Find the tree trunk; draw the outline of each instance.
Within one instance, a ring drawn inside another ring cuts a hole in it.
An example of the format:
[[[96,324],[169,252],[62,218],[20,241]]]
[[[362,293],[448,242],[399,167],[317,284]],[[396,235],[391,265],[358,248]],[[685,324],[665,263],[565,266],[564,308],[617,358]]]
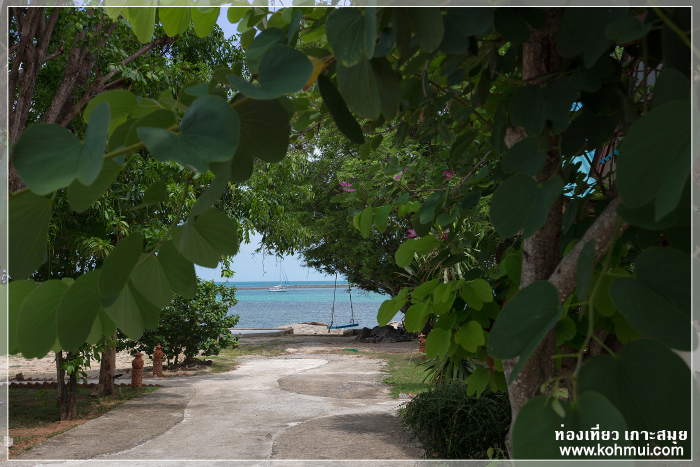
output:
[[[523,245],[521,280],[521,290],[537,280],[547,280],[559,264],[559,249],[561,229],[562,201],[561,196],[553,205],[548,213],[545,225],[532,236],[524,240]],[[510,434],[519,410],[531,399],[537,396],[542,383],[555,375],[555,362],[551,357],[555,352],[556,330],[552,329],[545,337],[535,350],[516,378],[508,387],[512,416],[511,431],[507,438],[506,444],[511,458]],[[543,30],[533,30],[530,40],[523,45],[523,79],[528,80],[551,72],[561,64],[562,60],[557,51],[556,38],[563,11],[560,7],[547,10],[547,23]],[[557,149],[548,151],[544,166],[536,179],[540,184],[552,176],[561,173],[561,156]],[[509,128],[505,143],[510,147],[526,136],[522,128]],[[507,381],[518,360],[518,358],[503,361],[504,372]],[[558,146],[555,136],[550,141],[550,147]],[[539,80],[533,80],[531,84],[539,84]]]
[[[68,385],[65,382],[65,371],[60,368],[63,361],[63,356],[62,351],[58,351],[56,355],[57,381],[57,401],[59,405],[60,417],[60,421],[77,419],[77,408],[76,404],[77,388],[77,373],[70,374]],[[69,352],[65,358],[69,358],[71,354]]]
[[[109,347],[102,353],[99,377],[99,384],[103,384],[103,395],[114,395],[114,378],[116,367],[116,347]],[[111,338],[114,342],[116,339],[116,331]]]

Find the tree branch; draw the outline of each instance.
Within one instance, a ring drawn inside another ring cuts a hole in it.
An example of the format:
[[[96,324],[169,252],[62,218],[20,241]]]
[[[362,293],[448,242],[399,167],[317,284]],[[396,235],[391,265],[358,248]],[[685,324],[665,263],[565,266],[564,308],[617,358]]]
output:
[[[620,198],[616,196],[604,210],[566,257],[562,259],[548,279],[558,290],[561,303],[565,302],[568,297],[576,288],[576,273],[579,255],[585,244],[592,239],[595,239],[595,256],[597,261],[608,251],[609,245],[615,234],[616,229],[621,219],[617,213],[617,209],[621,202]],[[619,234],[623,232],[630,225],[622,221]]]
[[[58,56],[63,54],[65,50],[64,46],[61,46],[59,49],[52,53],[44,57],[41,63],[45,63]]]
[[[173,43],[177,39],[173,38],[167,37],[160,38],[154,41],[141,48],[141,49],[125,59],[119,64],[123,66],[128,64],[155,47],[160,45]],[[102,78],[101,83],[103,86],[118,72],[118,68],[116,68]]]

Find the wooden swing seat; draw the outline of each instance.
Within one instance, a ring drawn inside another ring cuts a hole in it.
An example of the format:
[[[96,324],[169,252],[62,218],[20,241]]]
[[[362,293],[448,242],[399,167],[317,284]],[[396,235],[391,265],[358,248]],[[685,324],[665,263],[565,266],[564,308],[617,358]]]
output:
[[[339,329],[343,328],[356,327],[360,325],[357,323],[352,323],[352,324],[330,326],[328,326],[327,329]]]

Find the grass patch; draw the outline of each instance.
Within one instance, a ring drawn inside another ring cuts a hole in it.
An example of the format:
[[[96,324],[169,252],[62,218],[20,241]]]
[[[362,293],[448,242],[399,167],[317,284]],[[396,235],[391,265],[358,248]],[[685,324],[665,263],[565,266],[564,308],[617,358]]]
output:
[[[43,441],[88,421],[94,419],[136,397],[155,391],[159,388],[149,387],[142,387],[136,390],[129,387],[117,387],[115,396],[106,396],[94,397],[90,395],[92,390],[79,386],[77,390],[76,406],[77,410],[77,420],[59,422],[59,409],[56,400],[57,388],[40,389],[8,387],[8,422],[9,436],[13,438],[14,443],[10,450],[11,457]]]
[[[391,395],[396,398],[402,393],[408,394],[409,393],[418,394],[428,389],[428,385],[424,380],[425,376],[423,368],[417,365],[421,362],[416,354],[411,355],[390,353],[379,353],[371,356],[385,360],[387,363],[385,370],[388,374],[382,383],[389,385]]]

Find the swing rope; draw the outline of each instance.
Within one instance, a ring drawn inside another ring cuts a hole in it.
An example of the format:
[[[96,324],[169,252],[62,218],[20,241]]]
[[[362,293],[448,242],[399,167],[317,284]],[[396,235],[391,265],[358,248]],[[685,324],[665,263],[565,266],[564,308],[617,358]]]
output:
[[[329,326],[328,327],[328,332],[330,333],[333,326],[334,320],[334,307],[336,298],[337,280],[337,273],[336,273],[334,289],[334,295],[332,307],[331,321]]]
[[[351,317],[350,322],[351,324],[355,324],[354,313],[352,301],[351,288],[350,282],[348,280],[348,289],[350,301],[351,309]]]

